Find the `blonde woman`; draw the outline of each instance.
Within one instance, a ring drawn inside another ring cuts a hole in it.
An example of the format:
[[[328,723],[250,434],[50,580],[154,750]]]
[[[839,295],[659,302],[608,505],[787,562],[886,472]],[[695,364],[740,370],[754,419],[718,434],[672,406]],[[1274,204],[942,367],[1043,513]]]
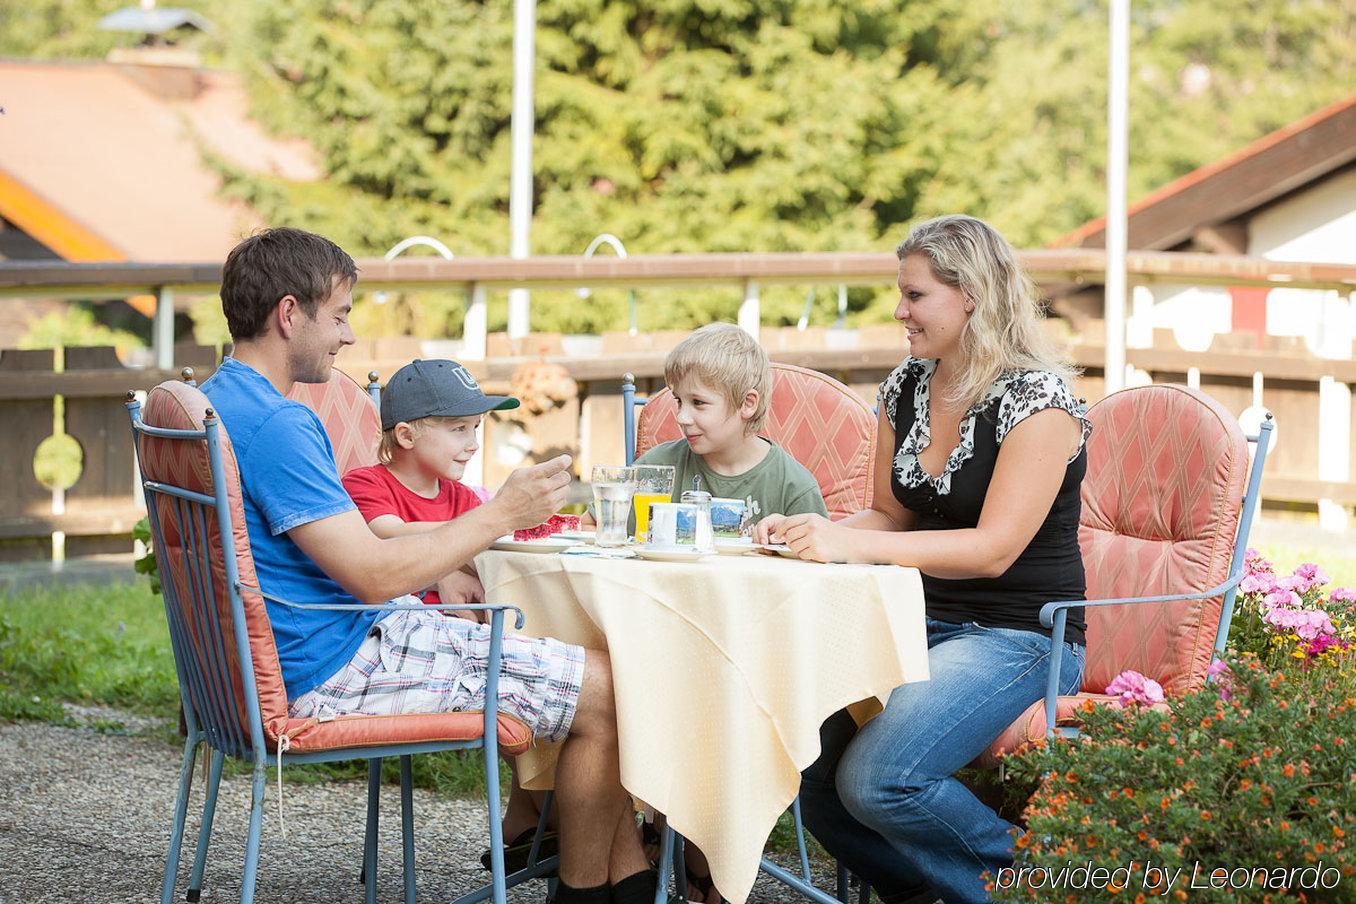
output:
[[[883,714],[860,729],[842,712],[824,725],[822,758],[806,771],[801,791],[807,822],[826,847],[880,892],[885,902],[987,901],[982,874],[1010,863],[1014,829],[953,777],[1044,692],[1053,641],[1037,618],[1044,602],[1084,597],[1084,573],[1077,535],[1089,423],[1068,385],[1070,371],[1043,330],[1036,296],[1010,245],[988,225],[968,216],[947,216],[918,225],[898,248],[900,301],[894,315],[909,331],[910,355],[881,385],[874,506],[835,524],[815,514],[768,518],[758,526],[760,542],[779,537],[804,559],[913,565],[923,572],[931,680],[896,688]],[[1062,656],[1061,694],[1075,691],[1082,675],[1084,630],[1082,610],[1072,610]]]

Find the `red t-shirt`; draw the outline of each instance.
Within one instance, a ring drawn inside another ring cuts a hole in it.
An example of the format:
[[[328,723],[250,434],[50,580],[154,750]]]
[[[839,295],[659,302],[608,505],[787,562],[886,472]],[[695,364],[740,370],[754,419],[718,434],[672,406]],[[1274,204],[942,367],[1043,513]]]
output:
[[[343,476],[342,484],[367,522],[383,515],[392,515],[406,522],[444,522],[456,518],[481,504],[480,498],[469,488],[457,481],[439,481],[439,494],[432,498],[423,497],[407,488],[382,464],[353,469]],[[424,598],[424,603],[437,606],[441,601],[436,591],[429,591]]]

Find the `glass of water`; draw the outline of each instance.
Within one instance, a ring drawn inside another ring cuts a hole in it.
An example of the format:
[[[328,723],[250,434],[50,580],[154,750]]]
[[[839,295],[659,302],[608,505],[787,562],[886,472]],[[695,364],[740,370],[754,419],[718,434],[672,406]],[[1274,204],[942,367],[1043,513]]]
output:
[[[620,467],[597,465],[592,470],[591,480],[595,506],[596,526],[595,544],[604,547],[625,545],[628,539],[628,522],[637,485],[637,470],[633,467]]]

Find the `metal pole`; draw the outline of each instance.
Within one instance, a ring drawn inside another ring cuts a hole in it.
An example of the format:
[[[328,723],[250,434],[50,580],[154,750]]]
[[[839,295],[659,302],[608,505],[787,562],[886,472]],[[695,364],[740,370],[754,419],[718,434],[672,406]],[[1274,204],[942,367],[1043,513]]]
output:
[[[532,213],[532,146],[534,127],[533,89],[535,21],[535,0],[515,0],[513,51],[514,69],[511,121],[511,143],[512,147],[510,199],[511,258],[526,259],[530,252],[529,236]],[[508,331],[510,338],[519,338],[527,334],[530,328],[530,296],[527,289],[517,288],[509,290]]]
[[[751,279],[746,281],[744,289],[744,297],[739,308],[737,324],[757,340],[759,336],[760,324],[760,295],[757,281]]]
[[[156,368],[164,370],[172,369],[174,356],[174,318],[173,291],[167,287],[161,287],[157,294],[157,301],[153,319],[153,351]]]
[[[1110,23],[1107,170],[1107,186],[1105,304],[1105,392],[1109,394],[1124,387],[1126,378],[1125,321],[1126,297],[1127,199],[1128,137],[1129,10],[1131,0],[1110,0]]]

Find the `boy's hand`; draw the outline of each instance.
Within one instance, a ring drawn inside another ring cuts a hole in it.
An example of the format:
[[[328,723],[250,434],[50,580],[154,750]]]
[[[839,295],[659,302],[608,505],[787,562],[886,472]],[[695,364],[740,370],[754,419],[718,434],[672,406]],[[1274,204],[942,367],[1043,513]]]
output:
[[[770,514],[761,520],[755,525],[753,538],[756,543],[763,544],[773,544],[783,542],[780,529],[787,519],[783,514]]]
[[[529,468],[521,468],[513,471],[489,505],[499,506],[501,512],[511,529],[531,528],[547,520],[565,504],[571,477],[568,469],[572,460],[569,455],[562,455]]]

